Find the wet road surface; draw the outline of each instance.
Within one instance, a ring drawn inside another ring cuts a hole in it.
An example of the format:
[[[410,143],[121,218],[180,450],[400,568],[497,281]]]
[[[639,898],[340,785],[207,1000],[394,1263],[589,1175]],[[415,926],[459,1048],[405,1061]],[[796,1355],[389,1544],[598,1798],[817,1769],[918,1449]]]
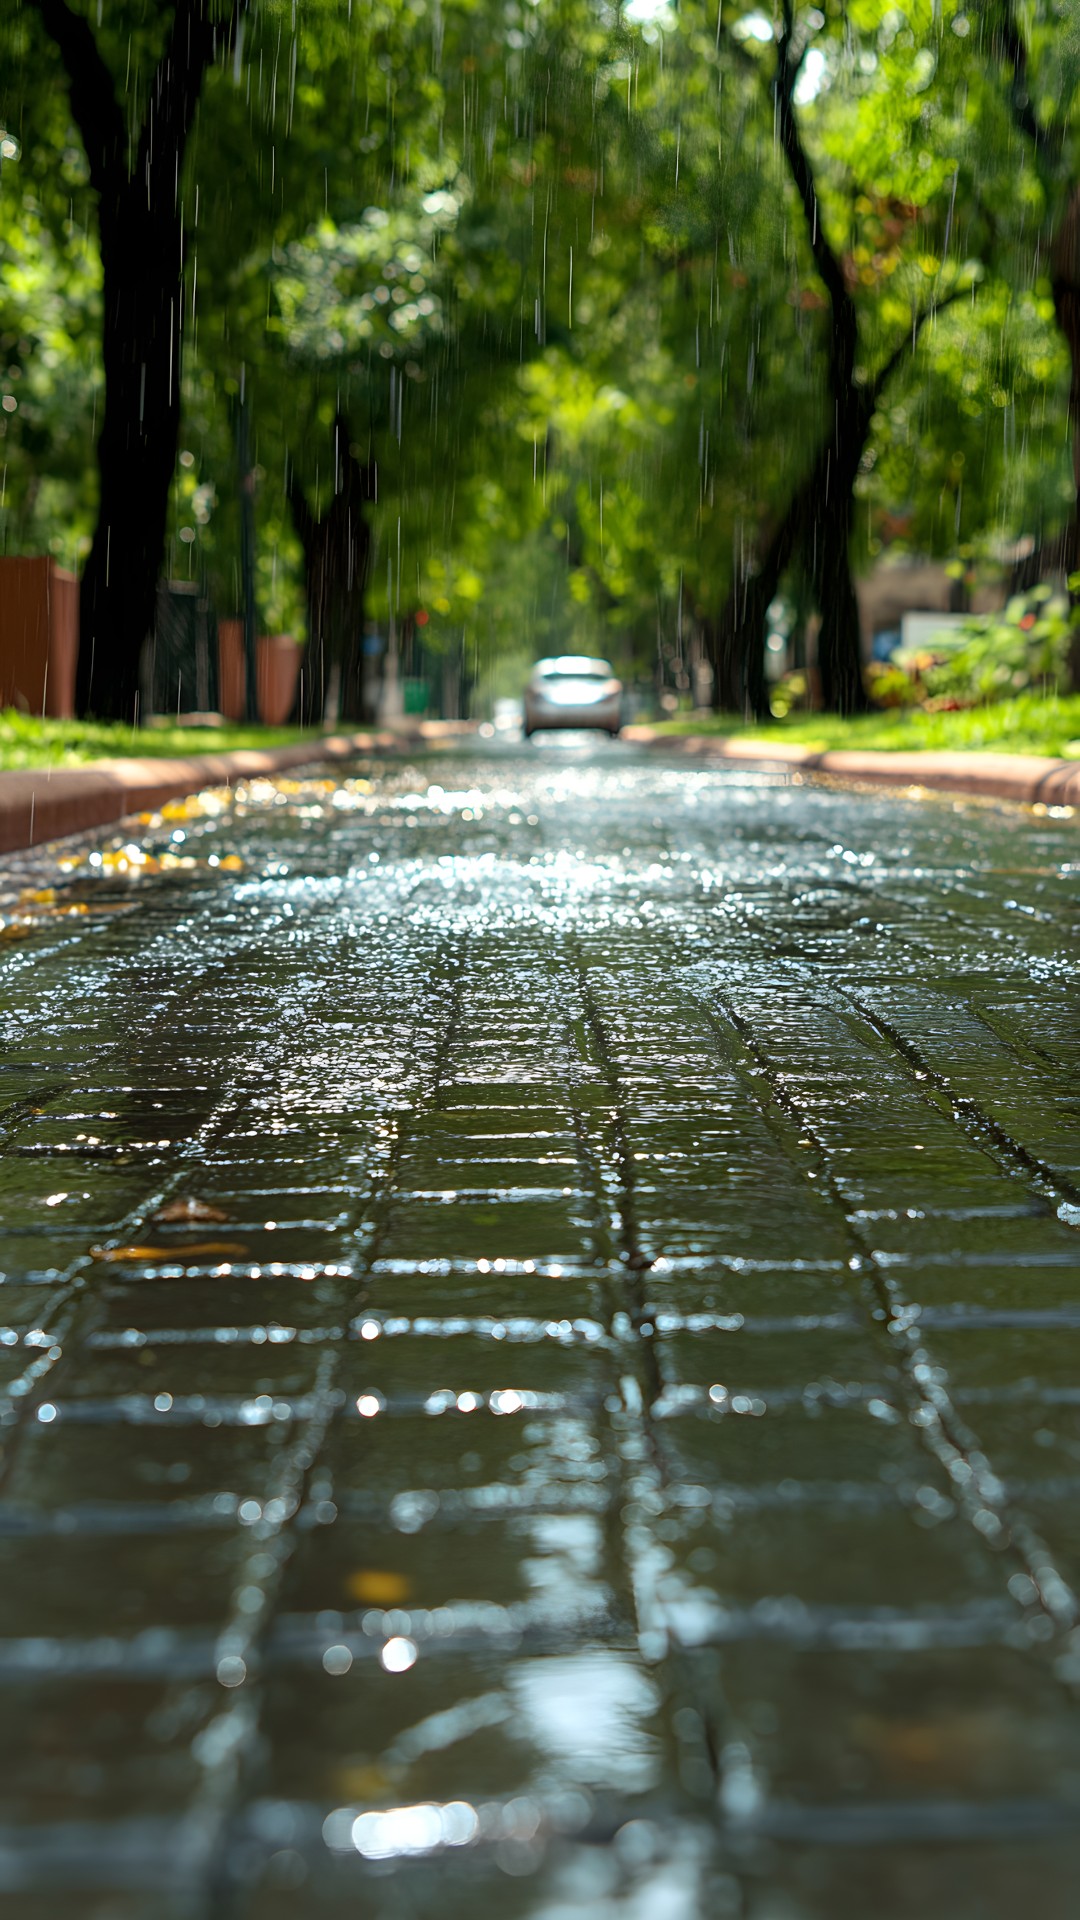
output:
[[[0,935],[0,1444],[0,1913],[64,1920],[456,1920],[475,1913],[533,1920],[888,1920],[1074,1916],[1080,1864],[1080,1030],[1076,978],[1080,837],[1075,819],[821,789],[665,762],[625,748],[550,745],[423,757],[199,799],[61,869],[39,855],[9,868]]]

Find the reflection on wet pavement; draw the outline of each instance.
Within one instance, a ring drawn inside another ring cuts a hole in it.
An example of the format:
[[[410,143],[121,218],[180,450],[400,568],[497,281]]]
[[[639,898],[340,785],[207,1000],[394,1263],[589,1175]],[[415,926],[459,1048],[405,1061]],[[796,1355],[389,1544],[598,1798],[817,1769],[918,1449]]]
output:
[[[1080,1035],[1074,981],[1080,848],[1074,819],[820,789],[557,745],[450,754],[201,796],[81,849],[14,860],[0,880],[0,1677],[4,1698],[0,1904],[23,1920],[305,1919],[316,1916],[806,1920],[1000,1920],[1033,1895],[1041,1920],[1072,1915],[1080,1856],[1080,1381]]]

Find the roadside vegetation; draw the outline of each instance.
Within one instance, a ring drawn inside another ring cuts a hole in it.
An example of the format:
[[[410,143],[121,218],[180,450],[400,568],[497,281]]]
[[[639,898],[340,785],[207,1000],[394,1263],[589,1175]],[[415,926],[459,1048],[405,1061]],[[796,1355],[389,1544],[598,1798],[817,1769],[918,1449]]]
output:
[[[761,742],[784,741],[818,751],[853,748],[884,751],[951,750],[978,750],[1080,759],[1080,696],[1044,696],[1028,694],[982,707],[948,711],[929,711],[916,707],[897,708],[846,718],[820,713],[796,713],[762,724],[748,724],[737,715],[685,714],[660,724],[656,730],[663,735],[736,735]]]
[[[1080,759],[1080,696],[1046,697],[1028,694],[977,709],[929,712],[918,708],[898,708],[847,718],[819,713],[795,713],[768,723],[749,723],[735,713],[686,712],[655,725],[660,736],[733,736],[769,743],[781,741],[820,751],[849,747],[882,751],[979,750]],[[10,711],[0,714],[0,771],[72,766],[113,757],[162,758],[311,743],[313,758],[318,754],[319,732],[313,729],[223,726],[132,728],[121,723],[35,720]]]
[[[163,758],[222,752],[245,748],[264,749],[310,740],[314,756],[318,750],[318,734],[309,729],[230,725],[190,727],[153,726],[137,729],[122,723],[34,719],[10,710],[0,713],[0,771],[81,765],[90,761],[116,757]]]

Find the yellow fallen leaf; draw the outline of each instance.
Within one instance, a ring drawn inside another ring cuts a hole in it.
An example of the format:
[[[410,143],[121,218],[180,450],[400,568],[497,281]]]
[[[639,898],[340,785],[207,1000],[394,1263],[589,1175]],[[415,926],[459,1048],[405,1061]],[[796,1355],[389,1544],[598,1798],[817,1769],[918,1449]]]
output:
[[[346,1578],[346,1587],[349,1594],[355,1601],[377,1605],[392,1605],[407,1599],[411,1590],[411,1582],[405,1575],[389,1570],[366,1569],[352,1573]]]
[[[244,863],[241,857],[235,854],[228,854],[219,860],[219,870],[235,872],[244,870]]]
[[[243,1256],[247,1250],[242,1243],[223,1241],[206,1241],[186,1244],[178,1243],[171,1247],[133,1245],[113,1248],[90,1248],[91,1258],[97,1262],[108,1263],[134,1262],[141,1263],[166,1262],[181,1262],[198,1257],[221,1256]]]

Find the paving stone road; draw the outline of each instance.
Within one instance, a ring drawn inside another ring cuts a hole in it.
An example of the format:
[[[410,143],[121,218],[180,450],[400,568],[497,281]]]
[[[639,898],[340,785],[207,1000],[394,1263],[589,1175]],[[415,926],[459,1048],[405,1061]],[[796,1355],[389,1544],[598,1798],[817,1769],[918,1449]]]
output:
[[[39,854],[7,867],[0,942],[0,1913],[27,1920],[404,1920],[1006,1920],[1074,1920],[1080,1876],[1080,1078],[1078,821],[683,766],[622,747],[495,745],[193,800],[64,871]]]

